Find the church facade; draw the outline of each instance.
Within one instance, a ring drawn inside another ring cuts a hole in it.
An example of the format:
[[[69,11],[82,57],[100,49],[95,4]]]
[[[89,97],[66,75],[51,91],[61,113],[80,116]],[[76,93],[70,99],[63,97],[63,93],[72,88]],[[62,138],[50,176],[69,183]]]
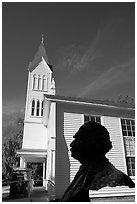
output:
[[[118,169],[129,175],[134,181],[135,177],[135,123],[134,108],[128,106],[97,100],[89,100],[60,96],[56,95],[55,84],[52,67],[48,62],[46,51],[42,41],[33,61],[29,65],[28,70],[29,72],[28,77],[28,81],[24,127],[24,131],[22,149],[17,152],[20,157],[20,167],[27,167],[27,163],[33,162],[36,163],[42,163],[43,176],[43,185],[48,190],[51,200],[54,198],[59,199],[74,177],[80,165],[78,161],[74,160],[70,155],[69,145],[73,139],[73,136],[81,125],[85,122],[90,121],[95,121],[105,126],[109,132],[113,147],[107,155],[107,156],[111,163],[115,165]],[[106,188],[96,191],[89,192],[91,197],[95,198],[129,196],[134,196],[136,190],[121,186],[123,187],[110,188]]]

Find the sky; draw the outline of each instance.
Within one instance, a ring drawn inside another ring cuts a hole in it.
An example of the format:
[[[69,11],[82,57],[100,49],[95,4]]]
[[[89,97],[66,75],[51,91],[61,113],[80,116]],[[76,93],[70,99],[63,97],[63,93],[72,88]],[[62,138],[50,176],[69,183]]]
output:
[[[28,73],[27,69],[29,62],[33,60],[35,54],[41,42],[41,36],[44,35],[44,43],[49,62],[53,67],[53,73],[56,83],[56,95],[71,96],[80,98],[97,99],[101,100],[115,98],[120,95],[126,96],[127,95],[134,98],[135,94],[135,16],[134,3],[122,2],[107,3],[103,2],[75,2],[43,2],[39,3],[33,2],[3,2],[2,5],[2,100],[3,114],[11,114],[18,111],[24,110],[26,97]]]

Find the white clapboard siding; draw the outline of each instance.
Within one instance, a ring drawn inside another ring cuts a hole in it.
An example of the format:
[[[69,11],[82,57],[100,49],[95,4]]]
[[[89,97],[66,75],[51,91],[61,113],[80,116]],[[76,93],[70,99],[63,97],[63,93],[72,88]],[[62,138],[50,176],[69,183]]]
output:
[[[83,124],[83,118],[81,114],[71,113],[64,113],[64,138],[65,138],[68,149],[69,158],[70,164],[70,182],[72,181],[79,168],[80,164],[79,162],[71,157],[71,154],[69,150],[70,148],[70,144],[73,140],[73,137],[74,135],[82,124]]]
[[[115,117],[111,117],[103,116],[102,119],[102,123],[108,130],[110,134],[110,140],[111,138],[113,148],[111,149],[107,155],[108,158],[113,165],[117,168],[125,173],[127,173],[126,170],[126,163],[124,150],[124,146],[123,139],[121,133],[121,129],[120,125],[119,118]]]

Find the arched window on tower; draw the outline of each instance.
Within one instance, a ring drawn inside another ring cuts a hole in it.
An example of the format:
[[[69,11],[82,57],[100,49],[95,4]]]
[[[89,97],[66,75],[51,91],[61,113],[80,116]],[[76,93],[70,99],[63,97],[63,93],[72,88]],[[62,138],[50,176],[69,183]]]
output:
[[[44,101],[42,101],[41,106],[41,116],[43,116],[43,111],[44,105]]]
[[[40,87],[40,76],[38,76],[38,86],[37,88],[39,91]]]
[[[38,79],[38,90],[42,90],[42,78],[39,74]]]
[[[35,74],[33,77],[33,90],[37,90],[36,89],[37,78]]]
[[[43,84],[42,89],[43,91],[47,91],[48,89],[47,77],[43,76]]]
[[[35,100],[33,100],[32,103],[31,111],[31,115],[34,116],[35,108]]]
[[[39,100],[37,101],[36,112],[36,116],[39,116],[40,104]]]

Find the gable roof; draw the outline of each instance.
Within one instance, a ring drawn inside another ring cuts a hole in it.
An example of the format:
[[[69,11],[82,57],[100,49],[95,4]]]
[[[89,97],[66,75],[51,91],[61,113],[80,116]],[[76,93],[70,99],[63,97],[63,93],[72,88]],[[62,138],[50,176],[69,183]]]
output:
[[[108,101],[104,100],[90,99],[79,98],[73,97],[69,97],[57,95],[54,95],[44,94],[46,98],[52,101],[67,103],[81,104],[88,105],[94,104],[97,105],[103,106],[107,106],[115,108],[127,109],[131,110],[135,110],[136,109],[128,104],[124,104],[116,102]]]
[[[127,118],[134,119],[135,115],[135,108],[131,107],[127,104],[116,103],[114,102],[102,100],[91,99],[87,99],[71,97],[61,96],[44,94],[45,98],[45,100],[49,101],[49,103],[50,105],[50,102],[54,102],[61,105],[60,106],[60,107],[63,111],[63,107],[64,107],[64,110],[67,111],[85,114],[90,114],[91,112],[95,114],[105,116],[112,117]],[[62,105],[66,105],[64,106]]]
[[[28,68],[29,71],[33,71],[36,67],[42,60],[42,56],[50,68],[51,70],[52,71],[53,71],[52,68],[53,67],[49,64],[47,54],[45,49],[44,44],[42,41],[38,49],[38,50],[35,55],[33,61],[29,63]]]

